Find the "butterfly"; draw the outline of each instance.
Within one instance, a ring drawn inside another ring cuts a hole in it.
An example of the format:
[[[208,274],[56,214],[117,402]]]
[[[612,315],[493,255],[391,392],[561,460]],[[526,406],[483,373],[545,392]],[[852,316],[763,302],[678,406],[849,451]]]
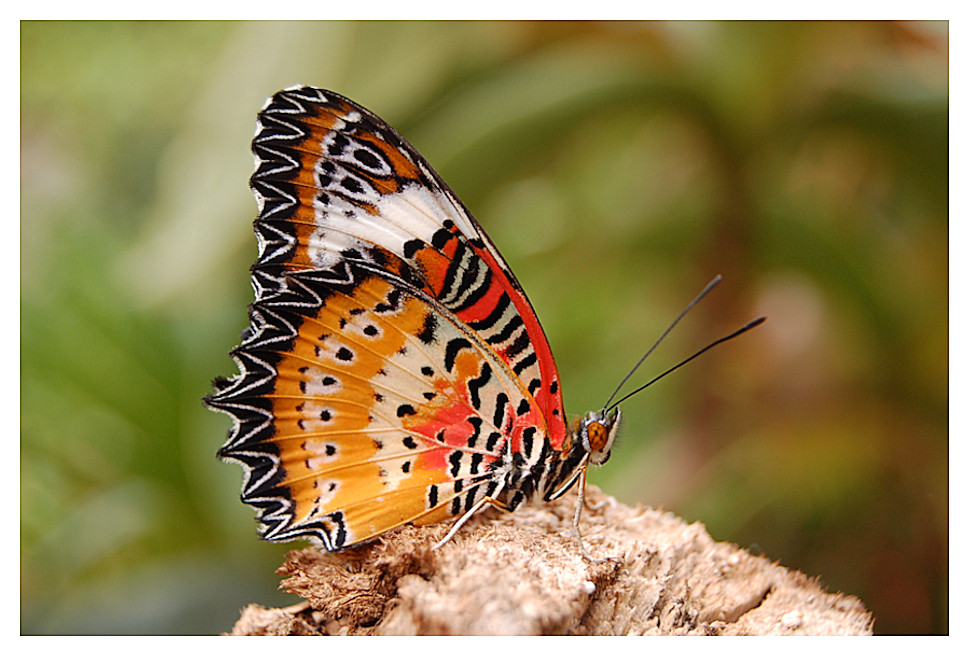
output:
[[[259,208],[254,224],[259,254],[250,272],[255,295],[241,343],[230,352],[240,373],[216,380],[205,404],[232,417],[233,424],[218,456],[244,466],[243,501],[257,509],[262,537],[276,542],[306,537],[333,551],[358,545],[404,524],[428,525],[459,517],[439,547],[470,517],[489,504],[512,511],[529,499],[554,500],[582,480],[574,524],[577,529],[587,467],[607,462],[622,418],[617,404],[566,424],[558,370],[542,327],[518,280],[479,223],[425,159],[387,123],[346,97],[319,88],[293,87],[275,94],[260,111],[252,146],[257,168],[249,181]]]

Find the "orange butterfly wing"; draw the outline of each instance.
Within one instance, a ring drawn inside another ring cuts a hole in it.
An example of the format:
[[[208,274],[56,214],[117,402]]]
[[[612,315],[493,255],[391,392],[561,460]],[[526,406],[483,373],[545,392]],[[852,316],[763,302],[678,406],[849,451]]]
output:
[[[255,225],[260,251],[252,272],[256,297],[242,344],[231,352],[241,372],[231,380],[219,379],[207,405],[230,415],[235,422],[220,455],[244,465],[243,500],[258,509],[265,539],[317,538],[330,550],[351,546],[405,523],[429,524],[466,512],[480,499],[497,493],[511,509],[551,480],[561,480],[567,443],[557,369],[533,309],[495,247],[453,193],[414,149],[379,117],[331,92],[306,87],[279,92],[262,111],[253,145],[258,167],[251,182],[260,209]]]

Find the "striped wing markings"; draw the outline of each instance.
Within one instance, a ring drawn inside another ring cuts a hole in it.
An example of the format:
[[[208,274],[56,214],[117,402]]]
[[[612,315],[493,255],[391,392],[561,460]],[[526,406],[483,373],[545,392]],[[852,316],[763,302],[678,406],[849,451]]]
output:
[[[456,498],[472,494],[472,490],[489,482],[492,478],[486,472],[448,477],[435,477],[435,483],[452,483],[459,480],[472,484],[458,488],[452,487],[449,494],[442,485],[437,504],[428,508],[425,504],[426,494],[431,483],[427,481],[413,485],[401,485],[391,491],[374,485],[367,495],[354,494],[352,501],[339,503],[334,497],[333,503],[320,506],[315,514],[304,506],[311,504],[315,492],[308,486],[303,487],[303,493],[293,495],[298,507],[303,497],[302,508],[295,508],[294,518],[298,517],[297,524],[311,520],[323,513],[340,510],[344,513],[349,530],[356,540],[365,539],[365,534],[375,534],[406,522],[419,522],[432,523],[448,516],[448,511],[441,517],[434,508],[445,506]],[[300,480],[321,479],[339,473],[344,477],[352,477],[356,472],[355,483],[362,479],[377,480],[368,469],[381,462],[403,461],[416,455],[436,450],[447,452],[457,450],[491,456],[493,460],[501,446],[512,444],[499,428],[489,421],[487,426],[503,438],[494,444],[494,451],[471,448],[465,445],[451,443],[430,449],[407,450],[385,457],[372,457],[316,470],[305,476],[287,476],[283,483],[287,488],[300,487]],[[452,393],[449,400],[451,405],[464,404],[464,409],[471,410],[463,399],[455,399],[463,384],[442,370],[439,358],[434,358],[417,337],[391,322],[381,327],[397,331],[408,342],[408,347],[418,349],[427,362],[433,363],[437,375],[447,377]],[[417,431],[393,427],[393,420],[385,416],[381,420],[391,426],[372,430],[385,433],[401,432],[420,438],[426,443],[440,444],[431,437]],[[327,320],[311,318],[307,321],[318,332],[318,328],[331,329],[340,322],[338,315],[326,308]],[[389,359],[386,363],[398,368],[400,372],[424,385],[411,369]],[[477,357],[497,363],[486,345],[477,344]],[[500,376],[497,380],[503,387],[507,396],[514,398],[508,385],[518,383],[517,379]],[[360,353],[366,348],[366,344],[342,334],[343,341]],[[310,433],[284,435],[270,440],[279,443],[297,438],[304,439],[311,437]],[[386,504],[388,496],[411,495],[410,503]],[[447,309],[438,307],[437,312],[448,319],[454,328],[460,329],[462,324],[445,314]],[[365,305],[381,301],[381,296],[372,294],[360,299]],[[292,469],[285,446],[280,444],[283,460],[288,469]],[[333,373],[344,379],[352,377],[346,371],[333,369]],[[359,377],[357,382],[367,386],[373,386],[373,380]],[[354,528],[364,521],[373,528],[364,531]],[[459,504],[450,509],[450,514],[456,514],[463,506]],[[404,393],[384,388],[401,398],[407,399]],[[382,353],[370,349],[370,354],[377,358],[383,357]],[[372,413],[373,409],[363,404],[355,404],[362,409]],[[476,412],[483,426],[487,416]],[[353,515],[358,511],[370,519],[365,520]],[[381,497],[384,503],[377,504],[369,503]],[[374,321],[376,317],[368,316],[365,321]],[[307,359],[305,364],[319,364]],[[303,401],[309,397],[295,397]],[[331,404],[336,399],[325,399]],[[297,454],[296,459],[302,459],[302,454]],[[519,394],[528,393],[519,388]],[[344,431],[348,434],[361,431]],[[273,395],[277,400],[284,397]],[[442,467],[447,467],[442,458]]]

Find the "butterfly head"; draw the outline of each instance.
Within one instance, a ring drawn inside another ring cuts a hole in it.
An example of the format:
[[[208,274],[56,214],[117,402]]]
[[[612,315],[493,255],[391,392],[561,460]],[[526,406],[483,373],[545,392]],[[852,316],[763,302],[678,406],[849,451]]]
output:
[[[589,455],[589,463],[597,465],[601,465],[609,459],[611,450],[618,432],[621,419],[621,411],[617,407],[610,411],[592,411],[582,417],[575,429],[575,438]]]

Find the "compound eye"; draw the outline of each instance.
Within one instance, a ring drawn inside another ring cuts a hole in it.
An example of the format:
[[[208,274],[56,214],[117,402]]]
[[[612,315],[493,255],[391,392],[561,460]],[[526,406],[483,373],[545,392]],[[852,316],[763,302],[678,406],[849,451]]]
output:
[[[593,422],[588,425],[586,429],[590,448],[594,451],[600,451],[606,447],[609,433],[605,426],[599,422]]]

